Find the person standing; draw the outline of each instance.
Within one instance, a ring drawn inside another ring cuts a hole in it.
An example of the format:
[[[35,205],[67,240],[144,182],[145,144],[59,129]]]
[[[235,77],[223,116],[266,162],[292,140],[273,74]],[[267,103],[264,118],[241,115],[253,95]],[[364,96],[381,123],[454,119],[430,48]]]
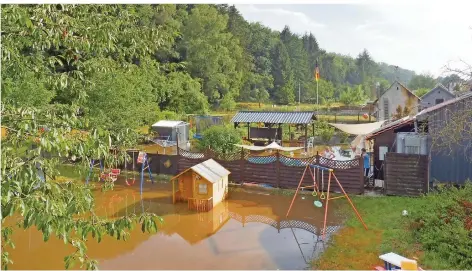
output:
[[[365,148],[362,148],[362,153],[361,155],[363,159],[364,163],[364,176],[367,177],[369,176],[370,166],[370,155],[367,153]]]

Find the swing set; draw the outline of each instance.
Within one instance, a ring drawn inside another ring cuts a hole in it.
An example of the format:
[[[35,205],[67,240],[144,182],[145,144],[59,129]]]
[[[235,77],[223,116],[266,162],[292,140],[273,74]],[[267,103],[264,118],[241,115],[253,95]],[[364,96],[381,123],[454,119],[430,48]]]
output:
[[[117,177],[121,174],[121,170],[117,167],[117,162],[115,162],[115,167],[111,167],[107,170],[105,167],[104,162],[102,162],[99,158],[98,163],[96,163],[97,159],[92,159],[90,164],[90,168],[86,178],[86,184],[88,184],[90,179],[93,172],[93,168],[97,166],[100,168],[99,181],[109,181],[114,182],[119,178]],[[115,152],[115,159],[117,155],[115,150]]]
[[[313,188],[312,196],[319,199],[314,199],[314,206],[319,208],[323,207],[323,200],[325,206],[324,215],[323,232],[322,230],[323,238],[323,242],[325,239],[326,229],[328,210],[329,201],[332,200],[342,198],[346,198],[350,204],[358,218],[363,225],[366,230],[368,229],[361,216],[355,207],[353,203],[343,188],[341,184],[334,173],[334,170],[330,168],[324,167],[318,165],[308,164],[305,169],[299,183],[296,191],[294,195],[287,213],[285,217],[288,217],[297,195],[300,189],[304,190],[306,188]],[[330,191],[331,183],[332,179],[334,179],[344,195],[334,197],[330,197]],[[307,172],[307,170],[309,171],[313,180],[313,185],[305,186],[302,187],[302,183]],[[324,174],[326,170],[328,173],[328,180],[326,194],[325,196],[325,191]],[[321,190],[319,184],[319,179],[317,183],[316,176],[318,176],[321,175]]]
[[[128,170],[125,171],[125,181],[126,185],[130,186],[134,185],[137,179],[136,177],[137,168],[136,164],[141,164],[140,177],[141,186],[140,187],[142,195],[145,171],[147,170],[149,175],[150,180],[154,183],[151,170],[148,159],[146,153],[136,150],[129,150],[132,154],[132,170],[133,172],[130,178]],[[93,172],[93,167],[99,166],[100,168],[99,181],[110,181],[115,182],[118,178],[121,172],[116,163],[115,167],[108,170],[105,169],[104,162],[101,160],[96,160],[92,159],[90,165],[90,169],[86,178],[87,185],[89,181]],[[125,169],[127,169],[127,164],[125,159]],[[137,160],[135,154],[138,153]],[[117,155],[115,152],[115,157]]]

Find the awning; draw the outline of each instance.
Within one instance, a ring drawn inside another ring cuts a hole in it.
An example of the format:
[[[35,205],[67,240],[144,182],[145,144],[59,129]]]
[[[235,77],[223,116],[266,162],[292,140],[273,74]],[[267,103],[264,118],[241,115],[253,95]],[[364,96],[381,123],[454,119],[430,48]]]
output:
[[[383,125],[385,121],[377,121],[379,122],[360,124],[346,124],[328,123],[332,126],[339,129],[340,130],[349,134],[356,135],[365,135],[370,133],[378,129]]]
[[[234,144],[238,147],[240,147],[248,150],[257,151],[261,151],[265,150],[272,149],[289,152],[292,151],[303,149],[303,147],[283,147],[279,145],[275,142],[272,142],[272,143],[266,146],[258,146],[246,145]]]

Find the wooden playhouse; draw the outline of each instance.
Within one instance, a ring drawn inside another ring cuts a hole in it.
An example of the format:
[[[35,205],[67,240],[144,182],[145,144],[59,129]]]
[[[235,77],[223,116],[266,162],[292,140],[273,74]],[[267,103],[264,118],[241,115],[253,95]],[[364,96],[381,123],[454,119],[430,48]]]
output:
[[[185,170],[172,178],[171,180],[173,189],[173,203],[181,201],[186,202],[187,200],[189,209],[200,211],[208,211],[226,198],[228,189],[228,176],[230,173],[228,170],[212,159],[210,159]],[[176,187],[175,183],[176,179],[178,184]]]

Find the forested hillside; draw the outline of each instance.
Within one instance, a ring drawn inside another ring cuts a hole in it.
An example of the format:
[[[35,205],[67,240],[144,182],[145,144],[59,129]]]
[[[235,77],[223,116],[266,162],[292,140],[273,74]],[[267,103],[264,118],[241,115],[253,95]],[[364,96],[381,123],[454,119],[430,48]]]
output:
[[[315,66],[318,61],[320,73],[319,90],[321,103],[341,102],[348,105],[364,102],[369,99],[377,82],[381,89],[385,89],[397,77],[406,84],[415,76],[414,72],[383,63],[376,63],[365,49],[355,58],[329,52],[329,48],[321,48],[316,38],[316,33],[307,33],[302,36],[296,35],[287,27],[281,32],[274,31],[260,24],[247,22],[234,6],[222,5],[168,5],[4,5],[2,9],[2,102],[10,105],[39,107],[51,104],[64,104],[75,105],[97,125],[116,128],[135,127],[154,120],[158,111],[171,111],[181,113],[204,113],[212,109],[232,109],[237,102],[272,102],[278,104],[287,104],[298,102],[299,88],[301,93],[300,102],[316,103],[316,83],[314,79]]]

